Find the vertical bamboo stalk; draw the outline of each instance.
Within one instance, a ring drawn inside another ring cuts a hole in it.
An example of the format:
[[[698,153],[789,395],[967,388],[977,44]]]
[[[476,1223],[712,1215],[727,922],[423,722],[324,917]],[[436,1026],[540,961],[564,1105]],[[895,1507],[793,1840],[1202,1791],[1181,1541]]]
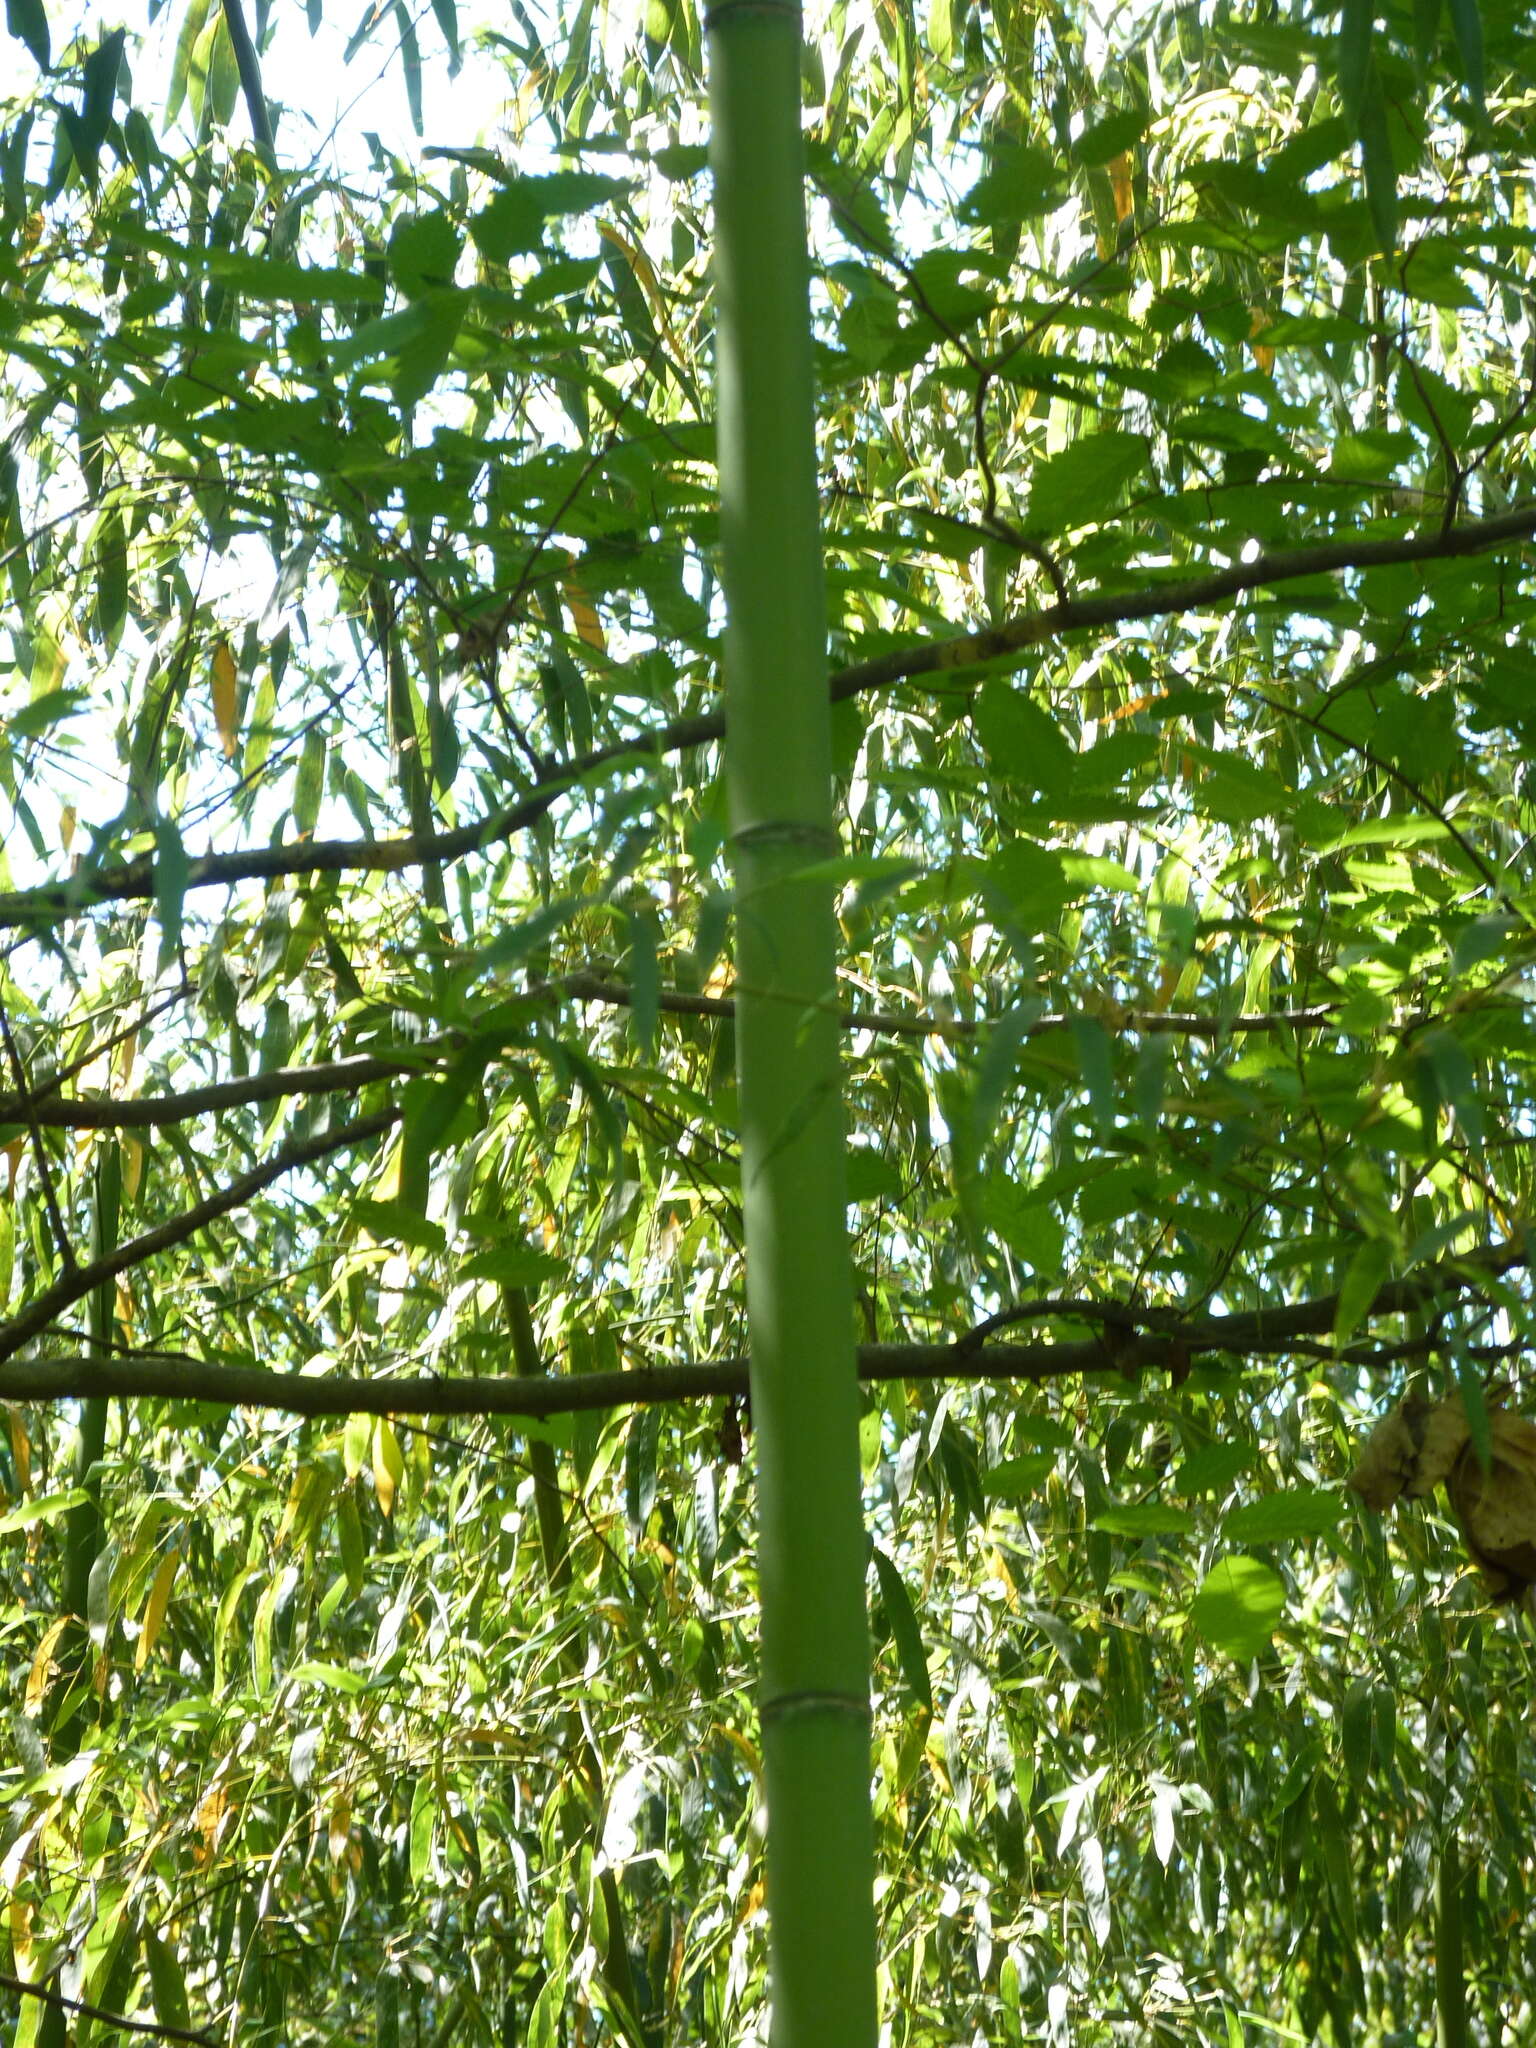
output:
[[[865,1573],[835,996],[835,928],[830,883],[795,878],[836,851],[816,474],[800,109],[801,22],[797,6],[778,0],[725,0],[708,15],[715,189],[719,456],[726,605],[726,765],[736,886],[737,1039],[753,1406],[758,1468],[762,1734],[767,1792],[771,1991],[775,2048],[873,2048],[876,2034]]]

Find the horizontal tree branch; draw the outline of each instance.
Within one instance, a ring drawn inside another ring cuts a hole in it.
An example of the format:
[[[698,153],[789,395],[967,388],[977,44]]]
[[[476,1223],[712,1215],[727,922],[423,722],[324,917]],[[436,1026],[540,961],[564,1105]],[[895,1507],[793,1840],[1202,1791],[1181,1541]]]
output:
[[[9,1362],[0,1371],[0,1399],[44,1401],[103,1396],[196,1400],[322,1417],[353,1413],[538,1417],[745,1394],[749,1383],[747,1359],[536,1378],[518,1376],[389,1378],[300,1374],[166,1357],[109,1360],[77,1356]],[[858,1377],[866,1383],[931,1379],[1044,1382],[1077,1375],[1111,1373],[1129,1377],[1160,1369],[1182,1372],[1202,1357],[1264,1357],[1297,1348],[1315,1357],[1313,1338],[1333,1331],[1340,1297],[1332,1294],[1304,1302],[1182,1322],[1177,1310],[1070,1299],[1032,1306],[1056,1319],[1100,1325],[1101,1334],[1082,1339],[1022,1344],[961,1339],[920,1344],[871,1344],[857,1348]],[[1401,1314],[1528,1264],[1524,1247],[1493,1246],[1380,1287],[1361,1320]],[[1374,1361],[1371,1352],[1353,1344],[1343,1356],[1368,1368]],[[1378,1355],[1389,1366],[1399,1354],[1389,1346]]]
[[[39,1092],[27,1099],[17,1094],[0,1094],[0,1124],[28,1119],[43,1127],[70,1129],[126,1129],[149,1128],[179,1122],[222,1109],[316,1094],[354,1092],[368,1083],[426,1070],[431,1062],[423,1057],[426,1046],[395,1056],[356,1056],[299,1067],[286,1067],[169,1094],[125,1099],[63,1096]]]
[[[430,1070],[435,1060],[463,1048],[462,1032],[420,1041],[398,1054],[360,1055],[267,1071],[177,1092],[136,1098],[67,1097],[54,1093],[46,1080],[32,1093],[0,1092],[0,1125],[13,1122],[59,1129],[136,1129],[167,1125],[226,1108],[315,1094],[352,1092],[372,1082]],[[1149,1010],[1103,1002],[1090,1012],[1109,1032],[1184,1036],[1213,1041],[1230,1036],[1328,1028],[1335,1022],[1335,1005],[1320,1004],[1298,1009],[1222,1016]],[[994,1017],[972,1020],[852,1008],[839,1012],[841,1028],[880,1035],[967,1042],[1002,1021]],[[582,972],[528,990],[527,1002],[566,997],[631,1009],[637,1000],[633,989]],[[734,998],[665,990],[654,999],[662,1013],[733,1020]],[[1075,1019],[1064,1013],[1047,1013],[1028,1021],[1021,1034],[1026,1041],[1067,1030]]]
[[[93,1290],[158,1253],[186,1241],[207,1224],[244,1205],[284,1175],[346,1147],[383,1134],[400,1118],[401,1110],[391,1107],[333,1130],[294,1141],[280,1149],[271,1159],[168,1221],[67,1272],[13,1317],[0,1324],[0,1362],[10,1358],[22,1345],[43,1332],[64,1311],[90,1294]],[[6,1373],[0,1370],[0,1387],[6,1383]]]
[[[1324,1003],[1298,1009],[1222,1016],[1156,1011],[1102,1000],[1086,1011],[1113,1033],[1164,1034],[1215,1040],[1234,1034],[1270,1033],[1285,1029],[1326,1028],[1335,1021],[1336,1005]],[[995,1016],[972,1020],[933,1015],[847,1008],[838,1013],[841,1028],[881,1035],[965,1041],[997,1026],[1003,1020]],[[631,987],[575,972],[560,979],[559,989],[578,998],[621,1007],[633,1007],[637,999]],[[734,1019],[734,998],[667,990],[654,999],[661,1012]],[[1020,1034],[1027,1040],[1069,1030],[1078,1019],[1066,1013],[1044,1013],[1028,1021]]]
[[[1536,505],[1526,505],[1487,519],[1464,522],[1448,529],[1378,540],[1351,539],[1265,552],[1221,570],[1129,591],[1068,599],[982,631],[897,650],[833,674],[828,687],[835,702],[905,682],[996,661],[1071,633],[1201,610],[1226,599],[1314,576],[1467,557],[1536,534]],[[672,721],[644,736],[595,748],[576,760],[551,767],[531,791],[498,811],[456,829],[377,840],[298,841],[194,859],[183,885],[189,892],[246,881],[345,872],[393,873],[420,866],[445,864],[506,840],[544,816],[565,792],[604,767],[670,755],[724,737],[723,712]],[[126,863],[81,871],[65,882],[0,894],[0,928],[51,922],[105,901],[146,900],[155,894],[153,859],[146,854]]]

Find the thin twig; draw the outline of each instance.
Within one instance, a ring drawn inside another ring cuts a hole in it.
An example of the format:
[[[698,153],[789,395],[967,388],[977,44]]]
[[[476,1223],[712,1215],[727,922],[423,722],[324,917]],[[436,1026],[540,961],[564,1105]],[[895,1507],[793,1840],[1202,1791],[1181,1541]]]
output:
[[[44,1331],[63,1310],[105,1283],[157,1253],[184,1242],[204,1226],[242,1206],[287,1173],[313,1163],[345,1147],[366,1142],[391,1128],[403,1112],[395,1106],[331,1131],[289,1143],[264,1164],[180,1214],[81,1266],[76,1266],[13,1317],[0,1324],[0,1362],[11,1357],[25,1342]]]

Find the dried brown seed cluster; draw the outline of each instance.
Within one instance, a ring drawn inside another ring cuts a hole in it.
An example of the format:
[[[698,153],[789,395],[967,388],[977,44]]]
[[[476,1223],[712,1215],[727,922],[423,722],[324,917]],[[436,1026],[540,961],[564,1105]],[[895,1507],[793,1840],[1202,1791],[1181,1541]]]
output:
[[[1473,1444],[1461,1396],[1435,1401],[1411,1394],[1379,1423],[1366,1441],[1348,1483],[1370,1508],[1381,1512],[1400,1498],[1422,1498],[1443,1482],[1470,1558],[1482,1575],[1492,1600],[1500,1604],[1523,1599],[1536,1612],[1536,1424],[1496,1407],[1489,1414],[1491,1460],[1486,1473]]]

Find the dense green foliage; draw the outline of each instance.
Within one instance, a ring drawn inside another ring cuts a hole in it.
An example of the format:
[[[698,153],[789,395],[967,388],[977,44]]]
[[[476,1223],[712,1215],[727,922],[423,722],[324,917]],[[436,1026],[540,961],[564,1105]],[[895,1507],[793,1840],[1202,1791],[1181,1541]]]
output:
[[[627,15],[370,11],[351,46],[358,82],[397,68],[414,109],[447,64],[507,76],[493,131],[315,137],[300,115],[306,22],[282,0],[259,17],[275,141],[218,8],[175,0],[142,57],[137,27],[69,42],[38,0],[7,0],[16,78],[0,105],[0,783],[3,787],[0,1625],[13,1739],[0,1772],[1,2016],[18,2048],[129,2038],[58,1999],[238,2044],[748,2042],[765,2038],[751,1422],[733,1395],[562,1408],[584,1375],[737,1361],[744,1344],[720,703],[707,186],[699,21],[685,0]],[[1447,2040],[1528,2040],[1536,2011],[1524,1624],[1490,1609],[1433,1506],[1374,1522],[1337,1490],[1354,1436],[1412,1372],[1468,1390],[1517,1375],[1530,1327],[1536,665],[1530,652],[1536,43],[1506,0],[1338,12],[1252,0],[1123,12],[901,0],[812,18],[805,61],[853,1207],[876,1668],[874,1786],[884,2021],[891,2043],[1424,2041],[1440,2004]],[[241,1367],[303,1377],[434,1378],[392,1417],[225,1377]],[[542,1421],[512,1411],[511,1373],[559,1380]]]

